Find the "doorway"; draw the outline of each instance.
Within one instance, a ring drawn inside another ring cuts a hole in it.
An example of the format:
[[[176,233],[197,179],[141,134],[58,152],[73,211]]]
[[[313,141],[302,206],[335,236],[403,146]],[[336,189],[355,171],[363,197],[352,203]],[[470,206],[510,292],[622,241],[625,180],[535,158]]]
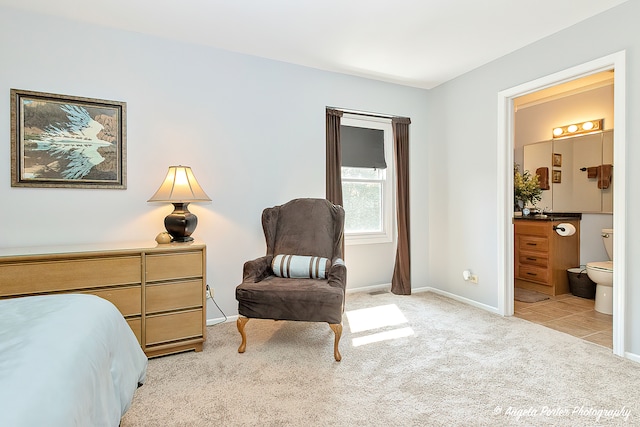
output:
[[[498,229],[499,233],[498,256],[499,313],[509,316],[514,315],[514,267],[513,263],[514,243],[512,224],[513,206],[514,114],[514,99],[559,84],[606,70],[615,70],[614,83],[614,165],[614,179],[616,183],[614,190],[613,226],[616,231],[614,270],[613,307],[613,353],[624,357],[624,332],[626,277],[625,231],[626,230],[625,199],[626,178],[625,169],[626,138],[625,131],[625,51],[617,53],[505,90],[498,93],[498,187]]]
[[[577,236],[566,238],[549,237],[549,248],[555,247],[553,258],[547,259],[547,251],[539,258],[536,252],[530,253],[527,248],[537,246],[537,238],[531,236],[519,237],[518,230],[529,230],[534,225],[538,231],[547,230],[548,221],[537,222],[514,220],[515,267],[514,296],[514,316],[539,324],[612,349],[612,315],[596,311],[594,298],[595,286],[589,287],[584,269],[587,262],[609,260],[600,230],[612,228],[613,184],[599,189],[598,180],[587,176],[579,166],[613,164],[613,110],[614,70],[608,70],[560,84],[514,99],[515,120],[514,161],[521,171],[528,171],[530,176],[542,172],[540,199],[535,206],[549,216],[569,212],[581,213],[581,219],[574,219],[578,228]],[[552,137],[552,130],[568,122],[597,118],[597,131],[562,137]],[[571,284],[566,269],[580,266],[580,273]],[[525,238],[526,248],[519,247],[520,238]],[[532,276],[533,281],[521,280]]]

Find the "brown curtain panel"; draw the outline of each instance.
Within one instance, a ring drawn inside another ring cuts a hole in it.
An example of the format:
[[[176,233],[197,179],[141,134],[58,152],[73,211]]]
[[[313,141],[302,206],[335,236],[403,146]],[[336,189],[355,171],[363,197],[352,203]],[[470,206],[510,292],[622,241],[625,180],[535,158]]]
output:
[[[326,199],[336,205],[343,205],[341,174],[341,162],[340,125],[343,112],[338,110],[326,108]]]
[[[391,288],[392,293],[400,295],[411,295],[410,258],[410,219],[409,182],[409,125],[411,122],[409,118],[393,118],[392,121],[394,144],[394,150],[397,184],[397,212],[398,234],[398,244]]]

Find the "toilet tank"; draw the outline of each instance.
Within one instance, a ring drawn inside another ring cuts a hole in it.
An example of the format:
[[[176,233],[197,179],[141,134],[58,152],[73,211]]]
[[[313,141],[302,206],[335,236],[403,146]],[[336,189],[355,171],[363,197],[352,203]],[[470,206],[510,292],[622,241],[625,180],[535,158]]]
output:
[[[602,229],[602,237],[605,248],[606,251],[609,258],[609,260],[613,260],[613,229],[612,229],[606,228],[608,229]]]

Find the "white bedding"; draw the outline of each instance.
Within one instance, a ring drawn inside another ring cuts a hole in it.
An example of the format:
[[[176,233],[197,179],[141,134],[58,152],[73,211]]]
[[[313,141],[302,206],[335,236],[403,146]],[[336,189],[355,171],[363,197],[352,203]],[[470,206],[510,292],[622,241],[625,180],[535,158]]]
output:
[[[147,359],[129,326],[115,306],[104,299],[92,295],[68,294],[63,295],[37,296],[0,300],[0,426],[24,427],[41,426],[118,426],[122,416],[129,407],[138,384],[143,383],[146,375]]]

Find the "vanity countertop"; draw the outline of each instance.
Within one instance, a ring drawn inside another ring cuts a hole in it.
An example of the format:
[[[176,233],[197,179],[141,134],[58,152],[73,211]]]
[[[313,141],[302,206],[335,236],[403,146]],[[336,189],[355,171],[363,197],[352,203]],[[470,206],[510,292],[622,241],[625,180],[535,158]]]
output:
[[[547,221],[558,221],[577,220],[581,220],[582,213],[552,212],[551,213],[541,214],[533,214],[525,216],[524,215],[518,216],[514,216],[512,220]]]

